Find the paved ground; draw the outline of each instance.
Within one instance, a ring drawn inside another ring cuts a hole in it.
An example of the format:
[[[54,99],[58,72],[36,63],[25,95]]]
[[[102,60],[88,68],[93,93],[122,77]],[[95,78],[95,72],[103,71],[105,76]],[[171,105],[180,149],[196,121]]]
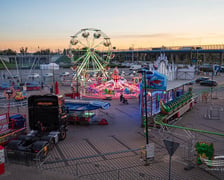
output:
[[[214,142],[215,155],[223,155],[224,149],[224,144],[223,137],[216,136],[207,134],[191,133],[176,129],[170,129],[163,131],[160,129],[150,129],[149,134],[149,142],[155,143],[155,159],[149,162],[150,166],[145,166],[145,161],[142,161],[140,147],[145,145],[144,131],[141,127],[138,101],[134,99],[130,99],[128,105],[124,105],[117,100],[110,101],[112,106],[109,110],[103,111],[97,111],[98,118],[106,118],[109,122],[108,126],[91,125],[87,126],[78,126],[73,125],[69,126],[68,135],[66,139],[58,144],[50,153],[46,161],[38,166],[27,166],[20,164],[6,163],[6,173],[0,176],[0,179],[18,180],[27,179],[45,179],[49,180],[54,179],[81,179],[85,180],[92,179],[106,179],[110,180],[117,179],[168,179],[168,175],[169,159],[163,141],[165,139],[173,140],[180,143],[180,146],[172,158],[172,170],[171,179],[223,179],[223,173],[219,171],[208,169],[204,169],[196,167],[188,171],[184,170],[189,160],[194,162],[195,156],[194,145],[196,141]],[[218,132],[223,132],[224,122],[222,107],[224,102],[222,92],[217,92],[218,99],[209,99],[208,103],[203,103],[200,99],[192,111],[185,114],[180,120],[174,123],[180,125]],[[207,118],[209,114],[209,109],[215,106],[220,108],[218,121]],[[19,112],[26,112],[26,108],[20,108]],[[61,92],[69,91],[69,88],[64,88]],[[48,92],[48,89],[46,89],[40,93]],[[17,109],[11,109],[11,112],[19,110]],[[201,88],[196,85],[196,89]],[[5,111],[2,108],[0,112]]]

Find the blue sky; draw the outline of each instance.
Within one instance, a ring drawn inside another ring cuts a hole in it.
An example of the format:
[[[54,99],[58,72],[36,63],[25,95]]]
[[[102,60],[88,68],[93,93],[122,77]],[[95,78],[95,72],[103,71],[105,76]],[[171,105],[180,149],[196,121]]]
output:
[[[112,44],[119,49],[133,47],[137,48],[152,47],[165,45],[169,46],[199,44],[217,44],[224,43],[224,0],[114,0],[112,1],[106,0],[17,0],[0,0],[0,49],[10,48],[18,50],[21,46],[27,46],[31,50],[35,50],[38,46],[42,48],[49,48],[53,50],[59,48],[68,48],[70,36],[74,34],[83,28],[96,28],[100,29],[110,37]]]

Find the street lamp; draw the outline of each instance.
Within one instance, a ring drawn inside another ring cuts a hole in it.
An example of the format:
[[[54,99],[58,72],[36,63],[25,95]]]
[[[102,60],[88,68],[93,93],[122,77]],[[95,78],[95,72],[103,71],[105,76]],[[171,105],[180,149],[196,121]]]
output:
[[[140,73],[144,75],[144,97],[145,111],[145,115],[146,121],[145,125],[146,139],[146,145],[150,144],[149,143],[148,134],[148,119],[147,104],[147,94],[146,79],[146,75],[148,74],[152,74],[152,73],[151,71],[141,70],[137,72]]]

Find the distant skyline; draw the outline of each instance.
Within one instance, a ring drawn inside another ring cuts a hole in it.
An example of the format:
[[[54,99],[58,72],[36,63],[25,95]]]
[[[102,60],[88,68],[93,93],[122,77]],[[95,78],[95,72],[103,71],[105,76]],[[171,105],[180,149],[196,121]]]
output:
[[[139,48],[170,46],[204,45],[207,44],[224,44],[224,22],[223,24],[224,15],[223,11],[224,7],[224,0],[139,0],[115,0],[111,1],[105,0],[86,0],[84,1],[78,0],[0,0],[0,50],[6,49],[10,48],[18,52],[21,47],[28,47],[28,51],[37,51],[38,49],[44,49],[49,48],[54,51],[58,49],[69,48],[69,44],[70,36],[84,28],[96,28],[101,30],[111,38],[112,45],[118,49]]]

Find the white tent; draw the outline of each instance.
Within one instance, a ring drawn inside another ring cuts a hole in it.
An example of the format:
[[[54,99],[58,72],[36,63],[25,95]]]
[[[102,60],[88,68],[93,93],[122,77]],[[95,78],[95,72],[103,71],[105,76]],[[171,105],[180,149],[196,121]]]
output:
[[[41,64],[40,67],[41,70],[47,69],[48,70],[59,70],[59,65],[55,63],[51,63],[49,64]]]
[[[177,70],[177,79],[182,80],[190,80],[194,79],[195,75],[195,67],[193,66],[188,65],[187,68],[181,68]]]

